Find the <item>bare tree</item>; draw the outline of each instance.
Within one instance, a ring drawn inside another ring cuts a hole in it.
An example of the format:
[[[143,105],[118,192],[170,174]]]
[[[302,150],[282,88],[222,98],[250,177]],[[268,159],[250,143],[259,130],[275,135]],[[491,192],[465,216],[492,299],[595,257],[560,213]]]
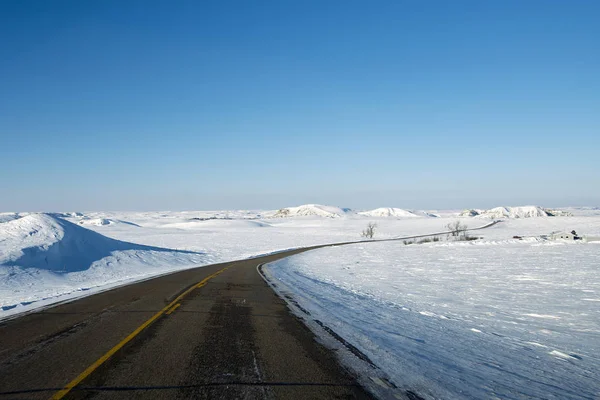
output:
[[[456,221],[452,223],[448,223],[446,227],[448,228],[452,237],[458,238],[461,236],[466,236],[467,226],[466,224],[462,224],[460,221]]]
[[[377,228],[377,224],[373,222],[369,222],[366,229],[361,232],[361,236],[366,238],[371,239],[374,237],[376,226]]]

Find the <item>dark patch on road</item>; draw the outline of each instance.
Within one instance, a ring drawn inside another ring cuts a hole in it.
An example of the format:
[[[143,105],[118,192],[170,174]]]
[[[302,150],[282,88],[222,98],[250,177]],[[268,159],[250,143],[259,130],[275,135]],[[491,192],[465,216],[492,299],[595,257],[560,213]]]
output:
[[[23,351],[15,354],[11,357],[3,361],[0,365],[0,369],[7,367],[15,363],[17,363],[33,355],[42,349],[61,339],[65,338],[75,333],[84,328],[89,324],[89,320],[85,320],[68,328],[63,329],[41,338],[32,346],[27,348]]]
[[[187,368],[188,373],[177,395],[178,399],[210,399],[219,398],[226,399],[265,398],[268,389],[255,383],[261,382],[260,368],[254,336],[255,332],[251,322],[252,308],[242,301],[232,301],[229,291],[250,290],[242,285],[228,284],[219,294],[210,312],[210,316],[201,335],[204,339],[194,350],[192,358]],[[203,383],[207,386],[190,386],[191,382]],[[250,383],[250,385],[239,385],[240,382]]]
[[[102,391],[100,388],[104,387],[112,370],[119,364],[132,364],[129,357],[142,349],[145,343],[156,336],[156,332],[161,326],[164,321],[159,320],[136,336],[136,339],[128,343],[104,363],[97,368],[94,373],[83,380],[80,387],[70,392],[67,398],[72,400],[75,399],[89,399],[94,397]]]

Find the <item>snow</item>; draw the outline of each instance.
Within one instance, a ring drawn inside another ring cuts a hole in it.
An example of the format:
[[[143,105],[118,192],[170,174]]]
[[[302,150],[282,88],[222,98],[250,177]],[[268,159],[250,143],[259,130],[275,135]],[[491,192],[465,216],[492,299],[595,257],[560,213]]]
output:
[[[529,218],[553,216],[569,216],[571,213],[553,210],[553,214],[538,206],[529,206],[507,207],[501,206],[503,207],[498,207],[487,210],[473,209],[467,209],[460,213],[459,216],[464,217],[482,217],[494,219],[513,218]]]
[[[470,234],[484,238],[473,242],[442,242],[406,245],[402,242],[364,243],[309,252],[274,264],[266,268],[278,282],[278,289],[290,294],[301,307],[371,359],[386,374],[374,383],[386,377],[402,390],[410,390],[427,398],[593,398],[600,389],[594,377],[600,375],[600,307],[600,244],[544,240],[540,236],[556,231],[577,231],[581,236],[600,237],[600,210],[593,208],[559,209],[572,216],[539,218],[505,218],[502,223]],[[87,212],[52,214],[0,213],[0,318],[177,270],[311,245],[359,240],[369,218],[337,207],[314,206],[324,213],[272,219],[273,213],[260,211],[120,212]],[[384,239],[445,231],[445,225],[458,219],[472,228],[486,224],[486,220],[458,217],[460,210],[414,212],[420,215],[433,214],[439,218],[380,217],[375,239]]]
[[[0,213],[0,223],[3,223],[11,221],[17,219],[21,217],[18,213]]]
[[[485,210],[472,209],[468,209],[463,211],[458,215],[461,217],[474,217],[480,215]]]
[[[103,218],[99,218],[97,219],[83,220],[79,222],[82,225],[97,225],[95,226],[109,225],[115,223],[115,221],[109,219]]]
[[[556,225],[578,226],[587,231],[600,231],[600,220],[596,217],[521,219],[508,221],[477,233],[487,239],[471,242],[446,242],[406,245],[399,242],[372,243],[320,249],[298,255],[267,265],[266,270],[277,282],[277,290],[290,295],[299,306],[310,313],[310,319],[322,321],[376,364],[400,390],[410,390],[428,399],[483,398],[590,399],[600,394],[600,307],[600,248],[592,243],[558,242],[531,237],[524,240],[510,239],[515,232],[548,233]],[[350,368],[360,360],[346,360]]]
[[[360,212],[357,214],[372,217],[388,217],[407,218],[405,217],[411,218],[420,217],[423,215],[418,215],[410,211],[398,208],[378,208],[373,210]]]
[[[3,221],[0,225],[0,318],[61,300],[66,296],[77,296],[180,269],[250,257],[291,248],[321,244],[358,240],[368,221],[365,217],[336,207],[325,207],[346,213],[342,218],[330,218],[319,216],[303,216],[284,218],[266,218],[273,214],[258,210],[166,212],[75,212],[46,214],[24,213],[0,213]],[[507,220],[502,225],[475,232],[500,243],[514,235],[528,236],[575,229],[581,235],[600,236],[600,227],[594,221],[600,220],[600,210],[591,209],[568,209],[573,217],[540,218]],[[382,218],[377,221],[376,239],[382,239],[444,231],[447,223],[455,220],[458,212],[450,210],[437,210],[438,218]],[[472,228],[484,224],[484,221],[464,220]],[[195,255],[178,252],[182,250],[200,253]],[[144,245],[161,250],[144,249]],[[109,224],[96,223],[108,219]]]
[[[332,218],[337,218],[345,215],[349,210],[336,207],[313,204],[300,205],[302,206],[283,208],[272,214],[273,219],[274,218],[306,216],[316,216]]]
[[[482,212],[481,215],[487,217],[494,219],[507,218],[522,218],[543,217],[547,217],[548,213],[540,207],[536,206],[522,206],[520,207],[498,207]]]
[[[3,223],[0,227],[0,306],[4,312],[24,311],[18,305],[34,307],[45,303],[38,302],[55,298],[57,301],[63,296],[97,287],[134,280],[203,263],[211,262],[212,258],[200,252],[181,251],[137,244],[112,239],[55,216],[46,214],[32,214]]]

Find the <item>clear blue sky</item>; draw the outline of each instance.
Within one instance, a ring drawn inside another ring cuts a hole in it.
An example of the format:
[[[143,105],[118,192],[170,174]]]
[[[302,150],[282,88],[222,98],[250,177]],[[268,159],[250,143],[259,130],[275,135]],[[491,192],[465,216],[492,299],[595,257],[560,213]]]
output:
[[[312,202],[351,207],[458,208],[532,204],[545,206],[600,205],[600,2],[594,0],[412,1],[119,1],[5,0],[0,2],[0,211],[49,210],[108,210],[274,208]]]

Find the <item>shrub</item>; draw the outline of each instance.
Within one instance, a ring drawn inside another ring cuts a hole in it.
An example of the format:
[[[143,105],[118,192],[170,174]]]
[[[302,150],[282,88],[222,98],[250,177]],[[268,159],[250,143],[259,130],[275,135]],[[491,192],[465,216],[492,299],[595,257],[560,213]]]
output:
[[[375,229],[377,226],[377,224],[372,222],[369,222],[366,229],[361,232],[361,236],[366,238],[371,239],[373,238],[375,233]]]

